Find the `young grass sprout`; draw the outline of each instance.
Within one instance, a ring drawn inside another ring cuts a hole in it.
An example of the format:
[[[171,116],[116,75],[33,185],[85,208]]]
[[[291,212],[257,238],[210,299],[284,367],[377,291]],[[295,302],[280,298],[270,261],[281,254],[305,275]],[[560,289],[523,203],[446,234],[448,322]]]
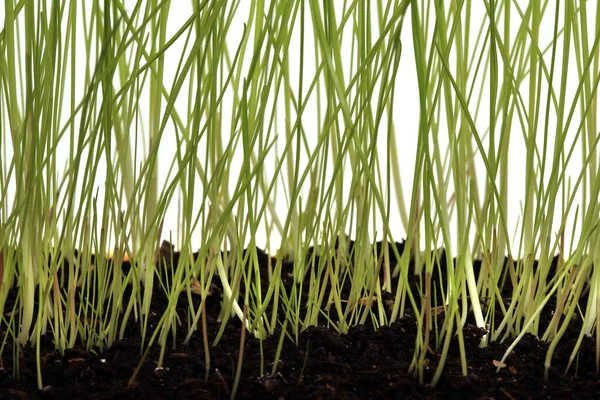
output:
[[[186,344],[197,330],[201,330],[207,380],[211,369],[210,344],[217,344],[231,318],[242,321],[241,341],[231,396],[235,396],[242,371],[246,333],[261,340],[280,334],[271,375],[275,375],[285,339],[297,342],[301,331],[323,323],[344,335],[354,325],[371,323],[375,329],[411,317],[418,329],[411,369],[423,385],[430,351],[440,354],[430,385],[439,382],[450,347],[457,343],[465,376],[468,364],[462,329],[468,323],[488,331],[480,342],[513,341],[500,364],[528,332],[547,342],[546,378],[554,350],[570,323],[582,326],[567,368],[577,362],[583,337],[596,335],[596,372],[600,373],[600,259],[598,146],[599,25],[589,2],[489,1],[478,7],[470,0],[341,2],[297,1],[201,1],[186,10],[168,1],[6,2],[0,11],[0,217],[0,358],[10,343],[15,354],[32,344],[38,352],[38,387],[45,386],[39,355],[42,335],[49,335],[60,354],[82,342],[87,350],[104,349],[124,338],[127,325],[137,324],[142,343],[140,363],[130,380],[132,385],[152,346],[161,346],[157,367],[162,368],[167,344],[182,341],[176,334],[183,317],[175,306],[188,299]],[[216,282],[223,289],[218,331],[214,336],[207,330],[207,303]],[[157,292],[165,295],[169,303],[156,320],[152,301]],[[179,255],[161,251],[164,238],[173,238]],[[264,255],[256,248],[264,245],[274,261],[263,270]],[[19,356],[14,356],[13,374],[19,375]],[[393,240],[402,234],[407,239],[402,245]]]

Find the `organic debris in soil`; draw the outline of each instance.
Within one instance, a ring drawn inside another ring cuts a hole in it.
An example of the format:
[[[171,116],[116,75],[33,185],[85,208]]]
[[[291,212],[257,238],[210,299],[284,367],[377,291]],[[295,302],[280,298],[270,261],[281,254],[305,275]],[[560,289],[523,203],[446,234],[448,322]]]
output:
[[[576,364],[566,376],[564,371],[580,329],[572,323],[555,351],[548,381],[543,379],[547,344],[527,334],[503,364],[499,362],[511,342],[493,342],[484,348],[479,347],[484,331],[472,325],[466,325],[463,330],[469,373],[463,376],[457,339],[453,338],[442,377],[435,388],[428,387],[441,356],[433,351],[427,353],[424,385],[420,385],[417,378],[409,369],[413,356],[417,331],[416,320],[410,316],[376,330],[370,324],[350,328],[348,334],[340,335],[333,328],[323,326],[311,327],[298,334],[298,345],[285,338],[275,375],[270,375],[281,331],[261,341],[246,334],[242,372],[236,398],[295,399],[313,398],[362,399],[399,398],[414,399],[575,399],[600,397],[600,380],[595,373],[595,344],[592,338],[585,338],[579,350]],[[8,339],[0,365],[0,398],[15,399],[110,399],[131,398],[224,399],[230,397],[240,348],[241,321],[231,318],[218,345],[210,347],[210,366],[208,380],[204,380],[206,368],[201,329],[196,331],[187,345],[181,344],[187,333],[187,296],[182,296],[176,307],[181,320],[175,347],[168,346],[162,368],[156,368],[160,350],[158,346],[153,346],[133,386],[128,383],[141,358],[140,325],[131,318],[124,339],[103,351],[87,352],[81,344],[61,355],[56,351],[51,338],[45,334],[40,342],[44,389],[37,390],[36,353],[34,348],[26,347],[19,353]],[[216,277],[213,295],[206,297],[208,336],[211,343],[220,328],[221,286]],[[148,322],[149,326],[156,326],[168,302],[159,285],[154,285],[151,315]],[[260,251],[261,276],[265,277],[270,257]],[[15,377],[13,354],[19,354],[19,377]],[[180,255],[173,253],[167,258],[177,260]],[[1,325],[1,334],[6,335],[6,326]],[[284,272],[293,266],[287,262]],[[13,298],[6,304],[15,304]]]

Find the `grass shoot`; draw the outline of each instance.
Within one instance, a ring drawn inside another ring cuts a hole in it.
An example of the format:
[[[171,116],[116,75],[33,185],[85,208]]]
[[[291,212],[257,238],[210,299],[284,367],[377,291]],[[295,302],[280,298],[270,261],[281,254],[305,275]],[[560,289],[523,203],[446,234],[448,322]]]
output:
[[[8,343],[39,348],[42,335],[49,335],[60,353],[82,342],[88,350],[105,349],[123,338],[127,323],[136,322],[142,339],[140,367],[152,346],[161,346],[156,368],[161,368],[166,347],[199,332],[203,338],[207,379],[211,345],[218,343],[229,319],[242,320],[241,343],[232,398],[238,389],[246,333],[262,340],[280,330],[279,348],[270,374],[274,375],[284,340],[298,341],[299,332],[318,324],[342,333],[367,321],[377,328],[411,316],[419,328],[411,368],[424,384],[427,351],[441,354],[431,385],[438,383],[453,339],[457,337],[464,375],[468,365],[461,328],[468,323],[488,331],[481,344],[512,340],[511,351],[528,332],[550,343],[545,370],[568,324],[582,325],[568,368],[575,362],[584,336],[594,336],[600,344],[600,303],[599,206],[597,91],[600,80],[600,34],[588,2],[489,1],[479,10],[471,0],[366,2],[226,1],[194,2],[187,14],[169,1],[14,2],[4,1],[0,39],[0,302],[1,357]],[[217,279],[223,288],[217,336],[208,335],[205,304]],[[187,337],[176,337],[178,301],[200,297],[200,306],[189,306]],[[157,326],[151,326],[152,299],[157,291],[169,299]],[[164,238],[177,245],[179,258],[160,256]],[[260,268],[264,256],[256,247],[263,247],[275,258],[266,275]],[[554,314],[548,325],[539,316],[550,307]],[[44,385],[38,353],[38,387]],[[409,144],[412,159],[400,153]],[[290,262],[293,266],[289,276],[282,272]],[[595,359],[600,373],[600,345]]]

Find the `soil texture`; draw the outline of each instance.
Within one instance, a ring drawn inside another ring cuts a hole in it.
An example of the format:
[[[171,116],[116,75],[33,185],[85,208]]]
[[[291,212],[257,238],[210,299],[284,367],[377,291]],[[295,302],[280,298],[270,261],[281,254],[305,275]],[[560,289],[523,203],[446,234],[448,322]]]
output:
[[[245,335],[242,370],[236,398],[243,399],[495,399],[569,399],[600,398],[600,380],[596,374],[595,338],[584,339],[574,364],[566,375],[565,368],[579,334],[581,319],[571,323],[555,351],[547,380],[543,379],[547,344],[528,334],[518,345],[497,373],[498,362],[512,341],[494,342],[483,348],[479,346],[484,330],[478,329],[471,320],[463,329],[468,366],[467,375],[463,376],[457,337],[453,337],[442,377],[435,388],[429,386],[441,355],[432,349],[427,355],[422,385],[414,372],[409,372],[417,333],[416,318],[408,316],[389,326],[374,328],[370,320],[364,325],[352,327],[343,336],[327,325],[311,327],[298,334],[298,344],[286,336],[274,376],[271,373],[281,335],[280,329],[261,342],[249,333]],[[162,368],[156,368],[160,353],[160,346],[154,345],[148,354],[133,385],[127,385],[141,358],[140,323],[131,318],[124,338],[107,349],[89,352],[80,344],[62,354],[57,351],[51,337],[44,335],[41,339],[41,360],[44,390],[37,389],[36,350],[27,345],[18,353],[9,338],[6,343],[0,363],[0,399],[230,399],[240,350],[241,322],[238,318],[229,319],[218,345],[210,347],[210,366],[207,380],[203,337],[200,326],[187,344],[183,344],[188,325],[188,295],[182,295],[176,307],[181,321],[174,343],[170,336]],[[222,324],[217,320],[223,299],[220,280],[215,276],[212,295],[206,299],[206,317],[208,336],[211,345]],[[159,285],[155,284],[148,333],[149,337],[167,306],[167,298]],[[266,278],[268,264],[275,261],[260,251],[261,276]],[[392,302],[393,294],[386,293],[377,301]],[[292,262],[285,262],[282,274],[290,274]],[[173,253],[166,256],[175,266],[179,254]],[[19,377],[14,369],[16,353],[19,360]],[[200,296],[191,296],[196,308],[200,303]],[[0,324],[0,332],[4,338],[7,327]],[[13,304],[17,289],[11,289]],[[549,310],[544,320],[549,322],[551,315]],[[286,286],[294,284],[290,280],[284,282]],[[431,279],[444,279],[434,275]]]

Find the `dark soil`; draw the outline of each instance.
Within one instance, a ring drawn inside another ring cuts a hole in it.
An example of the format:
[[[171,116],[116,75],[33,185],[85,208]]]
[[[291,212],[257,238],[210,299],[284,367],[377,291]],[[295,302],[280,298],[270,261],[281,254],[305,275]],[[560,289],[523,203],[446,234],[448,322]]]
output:
[[[567,399],[600,398],[600,380],[595,372],[595,341],[586,338],[580,348],[577,364],[565,376],[564,371],[579,332],[580,322],[571,324],[555,352],[548,380],[543,379],[545,357],[548,345],[527,334],[498,373],[496,366],[511,342],[492,343],[486,348],[478,347],[483,332],[470,323],[463,329],[468,363],[468,375],[463,377],[457,339],[453,338],[442,378],[434,389],[428,386],[441,357],[433,350],[428,353],[423,386],[414,374],[409,372],[417,333],[416,319],[409,317],[375,330],[371,324],[351,328],[346,336],[337,334],[334,329],[324,326],[312,327],[299,334],[297,346],[291,339],[285,338],[275,376],[269,376],[280,337],[280,330],[262,342],[247,334],[245,338],[243,368],[236,398],[295,399],[382,399],[386,398],[427,399]],[[0,362],[0,399],[113,399],[143,399],[166,398],[181,399],[230,398],[240,347],[241,322],[237,319],[229,319],[222,338],[216,346],[210,348],[209,380],[205,380],[205,357],[201,330],[196,331],[188,345],[181,344],[187,333],[187,296],[182,295],[177,305],[182,323],[178,331],[176,347],[168,346],[162,369],[156,369],[160,348],[154,345],[141,369],[134,385],[127,384],[140,360],[140,346],[139,323],[131,319],[125,338],[103,352],[88,353],[80,344],[62,355],[57,352],[51,338],[43,335],[41,342],[44,390],[37,389],[35,348],[24,347],[20,355],[20,377],[15,377],[12,342],[8,340]],[[222,299],[219,279],[214,280],[214,293],[206,300],[208,335],[211,344],[221,325],[217,320]],[[156,284],[149,325],[156,325],[166,305],[166,297]],[[266,268],[270,258],[260,252],[261,268]],[[284,272],[292,269],[292,263],[285,263]],[[6,326],[0,325],[2,337],[6,334]],[[394,300],[388,292],[383,300]],[[197,308],[200,298],[193,297]]]

